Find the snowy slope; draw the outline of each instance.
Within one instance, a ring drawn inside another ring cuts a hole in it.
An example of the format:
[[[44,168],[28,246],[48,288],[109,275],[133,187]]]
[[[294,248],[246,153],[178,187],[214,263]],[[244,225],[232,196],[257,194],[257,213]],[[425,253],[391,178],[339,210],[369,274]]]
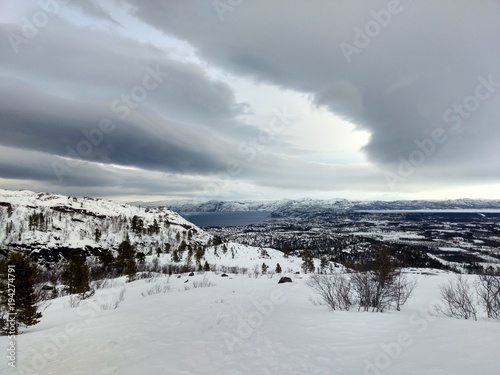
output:
[[[76,198],[50,194],[25,191],[0,190],[0,247],[13,249],[24,248],[33,250],[46,249],[71,248],[82,249],[86,247],[110,249],[116,248],[128,235],[132,243],[136,244],[139,250],[147,252],[154,251],[159,247],[163,249],[166,243],[177,247],[182,240],[195,244],[207,244],[211,236],[170,210],[162,208],[146,209],[93,198]],[[142,229],[134,231],[133,224],[134,216]]]
[[[250,278],[245,275],[231,275],[229,279],[208,272],[207,277],[215,286],[193,289],[193,281],[203,281],[203,275],[151,279],[125,283],[123,278],[116,280],[113,288],[98,290],[95,296],[74,308],[69,308],[69,297],[58,298],[45,307],[42,322],[26,330],[17,339],[17,369],[10,368],[5,357],[0,363],[0,374],[84,375],[190,374],[247,375],[263,374],[282,375],[355,375],[359,374],[412,375],[499,375],[498,343],[500,339],[500,323],[482,319],[477,322],[460,320],[434,315],[432,307],[439,292],[438,286],[451,276],[437,272],[433,275],[419,274],[416,294],[403,311],[382,313],[348,312],[332,312],[323,306],[314,306],[308,301],[311,291],[305,284],[305,275],[291,275],[295,283],[277,285],[277,278]],[[125,294],[117,309],[105,310],[117,300],[122,289]],[[164,286],[171,291],[147,295],[156,285]],[[0,337],[0,348],[8,347],[7,337]]]
[[[213,246],[213,237],[175,213],[165,208],[143,208],[90,198],[77,198],[26,191],[14,191],[0,190],[0,249],[19,250],[27,250],[47,260],[59,260],[52,255],[61,249],[115,249],[128,236],[137,249],[147,254],[156,254],[156,249],[160,248],[165,252],[166,245],[170,244],[170,253],[161,255],[158,259],[161,264],[173,263],[173,251],[177,249],[183,241],[194,248],[200,246],[205,250],[200,262],[202,266],[207,261],[211,267],[222,269],[237,267],[251,271],[256,267],[260,270],[264,262],[272,272],[278,263],[285,270],[296,272],[301,270],[301,259],[292,257],[285,258],[283,252],[269,248],[261,248],[242,245],[232,242]],[[30,216],[43,214],[43,225],[30,226]],[[142,222],[143,231],[138,232],[133,229],[134,217]],[[178,264],[186,264],[189,252],[182,251]],[[193,255],[191,266],[196,266]],[[317,259],[316,267],[320,266]],[[98,229],[99,236],[95,237]],[[157,230],[150,230],[156,226]]]

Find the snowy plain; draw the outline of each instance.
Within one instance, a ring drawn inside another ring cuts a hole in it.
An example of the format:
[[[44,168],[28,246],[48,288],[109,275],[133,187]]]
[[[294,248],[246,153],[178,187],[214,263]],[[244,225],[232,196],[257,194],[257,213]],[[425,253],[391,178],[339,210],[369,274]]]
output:
[[[64,296],[43,304],[43,320],[37,325],[24,330],[17,338],[16,368],[8,367],[6,356],[0,363],[0,375],[21,374],[65,375],[92,374],[101,375],[169,374],[190,375],[201,374],[234,375],[267,374],[280,375],[385,374],[468,375],[472,374],[495,375],[500,374],[500,323],[482,318],[476,322],[437,316],[433,307],[439,296],[439,286],[452,277],[449,273],[431,270],[413,270],[410,276],[418,278],[418,285],[414,295],[401,312],[391,311],[380,313],[330,311],[326,306],[314,305],[308,299],[315,296],[306,283],[307,275],[288,274],[294,283],[278,284],[278,277],[229,274],[228,278],[212,272],[191,276],[160,276],[128,283],[122,278],[110,281],[107,288],[100,289],[77,307],[70,307],[70,296]],[[193,284],[204,281],[215,285],[196,289]],[[4,335],[0,340],[0,347],[7,348],[10,343]]]

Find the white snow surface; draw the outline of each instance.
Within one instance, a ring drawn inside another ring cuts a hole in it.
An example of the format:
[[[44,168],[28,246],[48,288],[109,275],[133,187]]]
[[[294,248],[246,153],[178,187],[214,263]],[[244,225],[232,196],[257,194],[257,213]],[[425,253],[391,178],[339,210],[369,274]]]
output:
[[[190,228],[194,234],[185,242],[205,244],[211,239],[210,235],[186,220],[176,213],[165,208],[158,208],[146,209],[110,201],[85,197],[81,198],[71,197],[53,194],[31,192],[26,190],[12,191],[0,189],[0,203],[10,204],[13,212],[8,216],[7,206],[0,206],[0,245],[9,246],[27,245],[48,248],[66,247],[71,248],[84,248],[88,246],[106,248],[115,248],[128,236],[133,244],[139,245],[139,250],[147,252],[155,251],[158,246],[162,248],[168,243],[177,247]],[[155,220],[159,227],[159,232],[154,234],[143,233],[138,235],[131,228],[131,222],[134,215],[141,219],[145,228],[154,224]],[[29,228],[29,217],[34,214],[43,214],[48,227],[44,230]],[[95,233],[96,229],[101,232],[100,238],[96,240]],[[6,229],[7,223],[13,227],[9,233]],[[175,238],[179,234],[181,238]]]
[[[419,279],[416,292],[402,312],[391,311],[380,313],[330,311],[324,306],[313,305],[308,299],[314,294],[305,284],[307,275],[287,275],[293,278],[293,283],[277,284],[277,277],[236,275],[225,278],[213,273],[169,278],[165,276],[126,283],[124,278],[114,280],[112,288],[98,290],[94,296],[82,302],[79,307],[69,308],[70,298],[66,296],[44,303],[42,320],[38,325],[22,330],[16,341],[17,351],[16,368],[9,367],[5,356],[0,362],[0,374],[78,375],[83,374],[107,375],[166,374],[193,375],[197,374],[238,375],[270,374],[275,375],[389,374],[456,375],[498,375],[500,367],[499,347],[500,323],[482,318],[476,322],[436,316],[433,307],[439,294],[439,286],[453,276],[444,272],[421,270],[410,276]],[[204,288],[194,288],[192,284],[205,278],[216,285]],[[155,286],[170,288],[170,292],[146,295]],[[4,336],[0,338],[1,349],[8,347],[9,339]],[[112,308],[124,289],[124,299],[117,308]],[[112,306],[109,311],[101,307]]]

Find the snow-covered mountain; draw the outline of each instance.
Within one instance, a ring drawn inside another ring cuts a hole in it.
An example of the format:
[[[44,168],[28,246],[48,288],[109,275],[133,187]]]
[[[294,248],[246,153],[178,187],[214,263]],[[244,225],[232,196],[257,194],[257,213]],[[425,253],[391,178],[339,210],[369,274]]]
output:
[[[348,210],[442,210],[469,210],[500,209],[500,200],[457,199],[453,200],[413,200],[391,201],[351,201],[344,199],[321,200],[309,199],[286,199],[273,201],[221,201],[211,200],[202,202],[198,201],[169,201],[147,202],[130,202],[131,205],[146,207],[167,207],[177,212],[230,212],[263,211],[271,212],[273,217],[282,217],[299,216],[332,212],[342,212]]]
[[[147,202],[131,202],[132,205],[144,207],[167,207],[177,212],[234,212],[261,211],[286,214],[287,212],[298,211],[307,211],[331,209],[332,210],[345,210],[351,208],[353,204],[347,200],[343,199],[324,200],[304,199],[299,199],[295,200],[289,199],[266,201],[221,201],[211,200],[202,202],[196,201],[169,201]]]
[[[21,249],[50,252],[54,254],[61,250],[74,249],[85,249],[91,252],[97,249],[116,249],[120,243],[128,237],[138,250],[146,253],[153,252],[158,248],[164,249],[167,244],[175,248],[183,241],[189,245],[206,245],[213,237],[167,208],[143,208],[92,198],[78,198],[27,191],[9,191],[0,189],[0,249]]]
[[[10,191],[0,189],[0,255],[6,255],[9,250],[24,250],[30,252],[32,256],[47,261],[57,261],[71,250],[82,250],[88,254],[98,255],[100,251],[105,249],[116,250],[120,243],[128,237],[137,250],[149,255],[146,260],[151,261],[156,257],[156,251],[159,247],[163,252],[159,258],[160,264],[174,263],[173,252],[179,248],[203,249],[202,263],[206,261],[219,269],[245,268],[250,270],[265,263],[273,271],[279,261],[283,269],[295,272],[301,270],[301,260],[293,257],[284,257],[283,253],[275,249],[247,246],[232,242],[222,242],[167,208],[144,208],[88,197],[80,198],[27,191]],[[179,259],[177,263],[185,265],[190,251],[178,251]],[[314,261],[319,266],[318,260]]]

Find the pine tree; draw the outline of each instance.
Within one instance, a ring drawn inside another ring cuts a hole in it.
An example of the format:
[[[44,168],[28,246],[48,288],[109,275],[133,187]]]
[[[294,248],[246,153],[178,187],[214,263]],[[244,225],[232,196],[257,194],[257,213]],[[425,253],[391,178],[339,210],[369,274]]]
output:
[[[11,317],[15,316],[16,323],[15,328],[15,334],[19,333],[18,332],[19,323],[28,326],[37,324],[42,316],[37,310],[37,305],[38,299],[35,293],[35,281],[38,274],[38,267],[32,263],[30,258],[23,253],[12,252],[7,260],[2,266],[0,274],[0,304],[7,310]],[[14,289],[15,294],[11,292]]]
[[[91,291],[89,280],[89,269],[84,255],[77,253],[71,253],[68,261],[64,268],[62,276],[62,281],[67,285],[69,294],[79,294],[81,299],[83,299],[89,296],[87,293]]]
[[[137,260],[141,265],[145,263],[146,255],[142,252],[137,252],[136,256]]]
[[[135,280],[135,276],[137,272],[137,266],[136,262],[134,258],[130,258],[128,259],[127,259],[125,267],[125,273],[127,277],[127,281],[130,282]]]
[[[117,252],[118,252],[117,261],[117,265],[122,275],[124,273],[125,269],[126,266],[129,260],[130,259],[134,259],[134,263],[135,261],[135,250],[134,246],[132,246],[130,242],[127,238],[126,240],[121,242],[119,246]]]
[[[112,266],[114,261],[115,261],[113,254],[109,250],[105,250],[99,255],[99,259],[103,266],[105,271],[106,275],[108,275]]]
[[[266,274],[269,267],[270,266],[267,266],[264,262],[261,267],[262,273],[262,274]]]
[[[210,266],[208,262],[206,260],[203,268],[203,270],[208,272],[209,270],[210,272]]]
[[[305,273],[312,272],[314,272],[315,267],[314,266],[314,262],[311,251],[310,250],[306,248],[303,252],[302,257],[303,262],[302,263],[302,268]]]

